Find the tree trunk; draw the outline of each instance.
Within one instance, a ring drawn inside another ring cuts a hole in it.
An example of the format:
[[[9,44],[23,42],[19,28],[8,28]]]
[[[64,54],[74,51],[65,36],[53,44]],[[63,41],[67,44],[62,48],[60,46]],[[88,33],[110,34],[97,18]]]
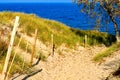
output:
[[[114,27],[116,35],[117,42],[120,42],[119,33],[118,26],[113,16],[111,15],[109,15],[114,25]]]
[[[116,22],[114,17],[110,9],[108,8],[106,9],[108,14],[110,17],[110,18],[112,21],[113,22],[115,31],[117,42],[120,42],[119,33],[118,26],[117,22]]]

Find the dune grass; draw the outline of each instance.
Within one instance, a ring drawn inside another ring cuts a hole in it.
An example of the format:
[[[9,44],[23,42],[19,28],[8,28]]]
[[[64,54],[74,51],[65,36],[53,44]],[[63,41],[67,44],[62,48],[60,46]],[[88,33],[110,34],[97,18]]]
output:
[[[19,58],[19,55],[16,55],[14,62],[10,71],[10,75],[8,76],[10,76],[15,73],[20,73],[28,67],[29,67],[29,65],[26,61],[25,64],[26,64],[23,68],[23,60],[20,56]],[[0,73],[2,73],[3,68],[6,55],[8,46],[8,43],[6,43],[0,40]],[[10,66],[14,53],[14,52],[13,50],[10,58],[10,60],[9,64]]]
[[[32,36],[34,33],[35,29],[38,29],[38,39],[42,41],[43,43],[47,44],[51,43],[51,34],[55,35],[54,36],[54,43],[56,46],[56,47],[61,45],[64,44],[68,47],[73,47],[77,45],[75,44],[78,44],[83,45],[84,43],[84,36],[87,35],[88,37],[88,45],[100,44],[111,45],[112,42],[115,42],[115,37],[111,35],[105,34],[107,33],[102,33],[94,31],[84,31],[76,29],[70,28],[70,27],[63,24],[59,22],[57,22],[53,20],[49,20],[41,18],[40,18],[37,16],[33,14],[28,14],[13,12],[15,13],[11,12],[1,12],[0,15],[1,18],[0,23],[1,24],[9,26],[11,29],[14,22],[15,16],[20,16],[20,22],[19,29],[21,29],[21,32],[26,34],[30,36]]]
[[[96,54],[93,59],[93,60],[97,62],[101,61],[106,57],[111,56],[113,53],[114,52],[120,49],[120,43],[117,43],[113,44],[113,45],[109,47],[105,50],[101,52]]]

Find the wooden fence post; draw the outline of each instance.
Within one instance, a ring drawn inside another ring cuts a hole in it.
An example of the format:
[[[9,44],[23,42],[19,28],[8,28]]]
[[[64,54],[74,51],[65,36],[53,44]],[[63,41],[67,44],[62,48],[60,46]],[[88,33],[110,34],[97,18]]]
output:
[[[10,58],[12,49],[15,36],[19,23],[18,24],[19,20],[19,16],[16,16],[16,18],[13,29],[10,41],[8,48],[8,49],[5,61],[2,74],[2,80],[5,80],[7,72],[8,65]]]
[[[51,54],[53,57],[54,55],[54,47],[55,49],[54,40],[54,35],[52,33],[51,37],[51,41],[52,47],[51,51],[52,49]]]
[[[32,49],[31,58],[30,65],[32,65],[33,61],[34,54],[35,50],[36,43],[37,35],[37,29],[35,30],[34,41]]]
[[[86,48],[87,46],[87,35],[85,35],[85,41],[84,44]]]

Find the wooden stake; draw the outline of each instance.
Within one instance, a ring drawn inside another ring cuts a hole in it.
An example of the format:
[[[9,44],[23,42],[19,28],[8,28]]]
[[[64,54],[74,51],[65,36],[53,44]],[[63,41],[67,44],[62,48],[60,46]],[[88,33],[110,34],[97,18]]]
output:
[[[6,78],[8,78],[5,80],[8,80],[9,73],[11,69],[15,58],[17,53],[15,51],[15,53],[12,60],[9,68],[7,74]],[[21,42],[22,38],[22,37],[21,35],[19,42],[17,46],[18,49]]]
[[[10,58],[12,49],[15,36],[19,23],[18,24],[19,20],[19,16],[16,16],[16,20],[15,21],[14,26],[11,37],[10,42],[9,44],[7,53],[5,61],[3,70],[2,75],[2,80],[5,80],[7,72],[8,65]]]
[[[87,47],[87,35],[85,35],[85,47]]]
[[[54,35],[52,33],[51,37],[51,41],[52,47],[51,51],[52,49],[51,54],[53,57],[54,55],[54,46],[55,48],[54,41]]]
[[[35,49],[37,36],[37,29],[35,30],[34,41],[32,51],[31,55],[31,59],[30,63],[32,66],[33,60]]]

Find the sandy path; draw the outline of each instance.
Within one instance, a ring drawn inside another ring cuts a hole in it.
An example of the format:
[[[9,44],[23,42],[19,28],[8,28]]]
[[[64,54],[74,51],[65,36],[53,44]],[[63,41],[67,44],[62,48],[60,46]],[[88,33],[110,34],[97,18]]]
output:
[[[23,75],[13,80],[23,80],[21,79],[26,80],[102,80],[103,77],[107,76],[102,67],[92,62],[91,60],[94,54],[95,53],[102,50],[104,48],[97,47],[99,48],[94,48],[93,50],[87,49],[81,47],[81,48],[75,51],[72,51],[72,53],[67,52],[64,57],[60,55],[54,55],[54,57],[49,56],[47,60],[47,62],[44,62],[40,61],[40,63],[36,66],[35,66],[38,70],[42,69],[42,71],[37,73],[38,74],[36,74],[25,79],[25,76],[27,76],[27,75]]]

